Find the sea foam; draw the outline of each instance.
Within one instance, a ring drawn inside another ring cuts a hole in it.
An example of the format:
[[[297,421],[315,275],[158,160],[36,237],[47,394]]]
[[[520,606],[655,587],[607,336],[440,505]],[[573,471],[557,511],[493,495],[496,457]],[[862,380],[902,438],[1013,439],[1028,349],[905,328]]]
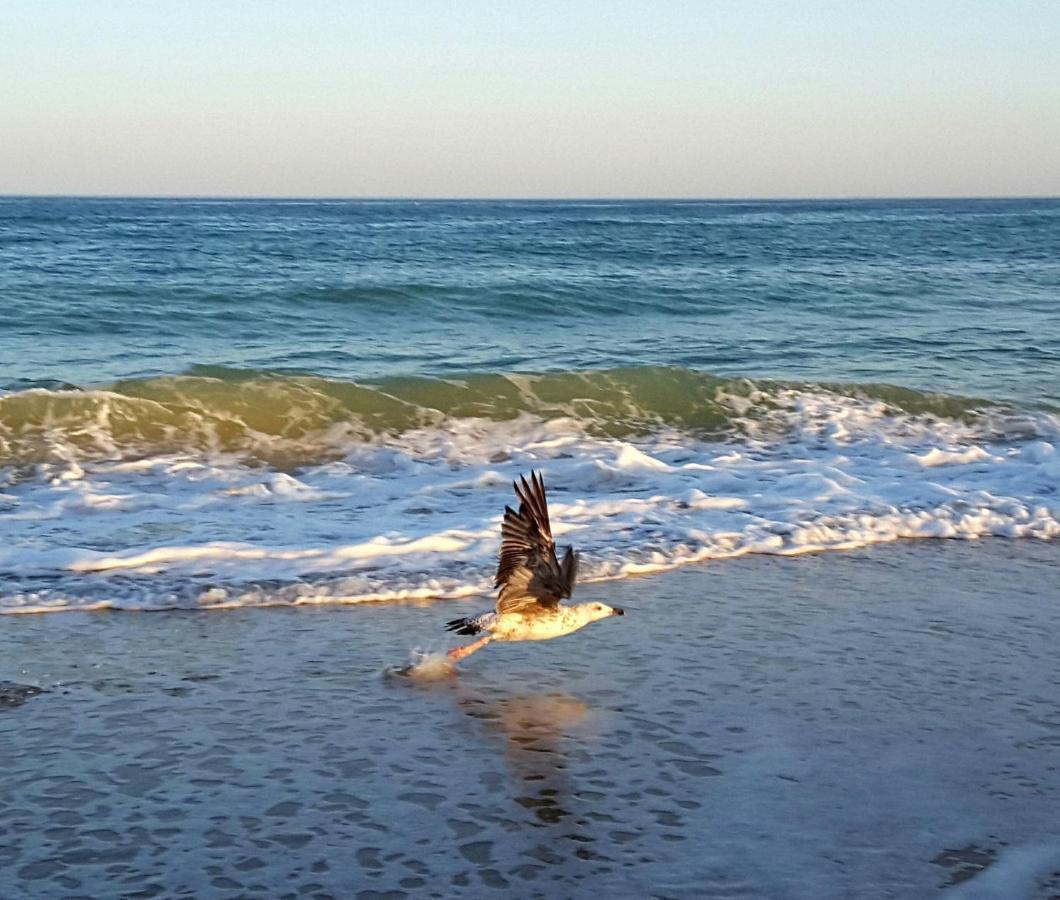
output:
[[[33,465],[9,466],[0,485],[0,611],[19,612],[85,608],[213,608],[457,597],[490,592],[503,506],[512,501],[510,481],[533,468],[545,472],[557,542],[577,546],[584,580],[619,578],[694,562],[756,553],[786,555],[856,547],[907,538],[1056,538],[1060,533],[1058,418],[1048,411],[962,410],[948,417],[923,405],[911,411],[879,397],[808,386],[772,389],[747,419],[730,410],[733,431],[720,439],[665,422],[631,433],[603,434],[594,419],[520,412],[513,418],[446,416],[437,423],[348,440],[338,456],[281,471],[238,453],[186,448],[178,452],[103,456],[70,452]]]

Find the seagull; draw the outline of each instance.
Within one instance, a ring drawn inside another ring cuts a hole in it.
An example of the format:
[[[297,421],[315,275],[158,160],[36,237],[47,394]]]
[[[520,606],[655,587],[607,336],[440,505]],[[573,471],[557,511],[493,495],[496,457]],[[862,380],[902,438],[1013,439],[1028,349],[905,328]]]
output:
[[[594,621],[624,614],[624,610],[596,602],[563,607],[560,600],[571,597],[577,575],[578,557],[573,548],[568,547],[562,561],[557,559],[555,543],[552,537],[544,483],[540,474],[531,471],[529,483],[523,475],[513,487],[520,503],[518,513],[506,505],[502,527],[501,551],[494,586],[500,589],[495,611],[449,621],[445,629],[463,635],[485,635],[473,643],[451,649],[447,655],[453,663],[460,661],[493,641],[547,640],[572,633]]]

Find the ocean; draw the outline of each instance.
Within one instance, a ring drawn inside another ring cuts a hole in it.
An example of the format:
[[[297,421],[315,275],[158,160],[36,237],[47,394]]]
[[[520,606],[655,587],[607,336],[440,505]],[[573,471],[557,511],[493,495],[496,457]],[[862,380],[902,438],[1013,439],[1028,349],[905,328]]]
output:
[[[614,579],[745,554],[793,555],[912,538],[1056,538],[1060,531],[1060,200],[614,202],[78,199],[0,197],[0,612],[196,609],[457,597],[489,592],[511,479],[536,468],[546,475],[557,542],[578,547],[584,580]]]

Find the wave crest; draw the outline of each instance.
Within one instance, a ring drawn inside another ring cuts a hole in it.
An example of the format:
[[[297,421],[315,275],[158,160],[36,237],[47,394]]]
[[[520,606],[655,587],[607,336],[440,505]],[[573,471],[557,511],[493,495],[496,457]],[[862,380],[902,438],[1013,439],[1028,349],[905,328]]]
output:
[[[237,454],[249,462],[289,468],[340,458],[356,443],[391,438],[464,418],[506,423],[524,417],[545,421],[563,418],[591,436],[622,438],[673,428],[701,439],[719,439],[738,434],[759,438],[779,437],[800,426],[798,408],[804,397],[822,394],[875,402],[887,413],[970,422],[984,422],[984,409],[998,422],[1000,408],[971,398],[924,393],[888,385],[800,384],[725,378],[685,368],[647,367],[524,375],[489,373],[450,379],[411,377],[359,383],[306,375],[196,367],[186,374],[127,380],[89,390],[33,388],[0,395],[0,463],[15,465],[77,460],[139,458],[170,453]]]

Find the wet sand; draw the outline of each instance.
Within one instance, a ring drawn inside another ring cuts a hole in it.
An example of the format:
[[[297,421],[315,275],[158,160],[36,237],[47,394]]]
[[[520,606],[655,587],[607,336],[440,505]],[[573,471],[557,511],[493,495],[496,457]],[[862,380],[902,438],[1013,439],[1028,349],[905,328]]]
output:
[[[650,578],[583,586],[577,598],[624,606],[628,614],[551,643],[488,647],[465,663],[459,677],[428,682],[383,677],[385,667],[406,662],[410,648],[443,649],[443,621],[487,606],[488,601],[193,613],[71,613],[0,619],[0,897],[374,898],[463,897],[795,898],[1050,897],[1060,887],[1060,544],[1001,540],[979,543],[920,541],[843,554],[717,562]]]

